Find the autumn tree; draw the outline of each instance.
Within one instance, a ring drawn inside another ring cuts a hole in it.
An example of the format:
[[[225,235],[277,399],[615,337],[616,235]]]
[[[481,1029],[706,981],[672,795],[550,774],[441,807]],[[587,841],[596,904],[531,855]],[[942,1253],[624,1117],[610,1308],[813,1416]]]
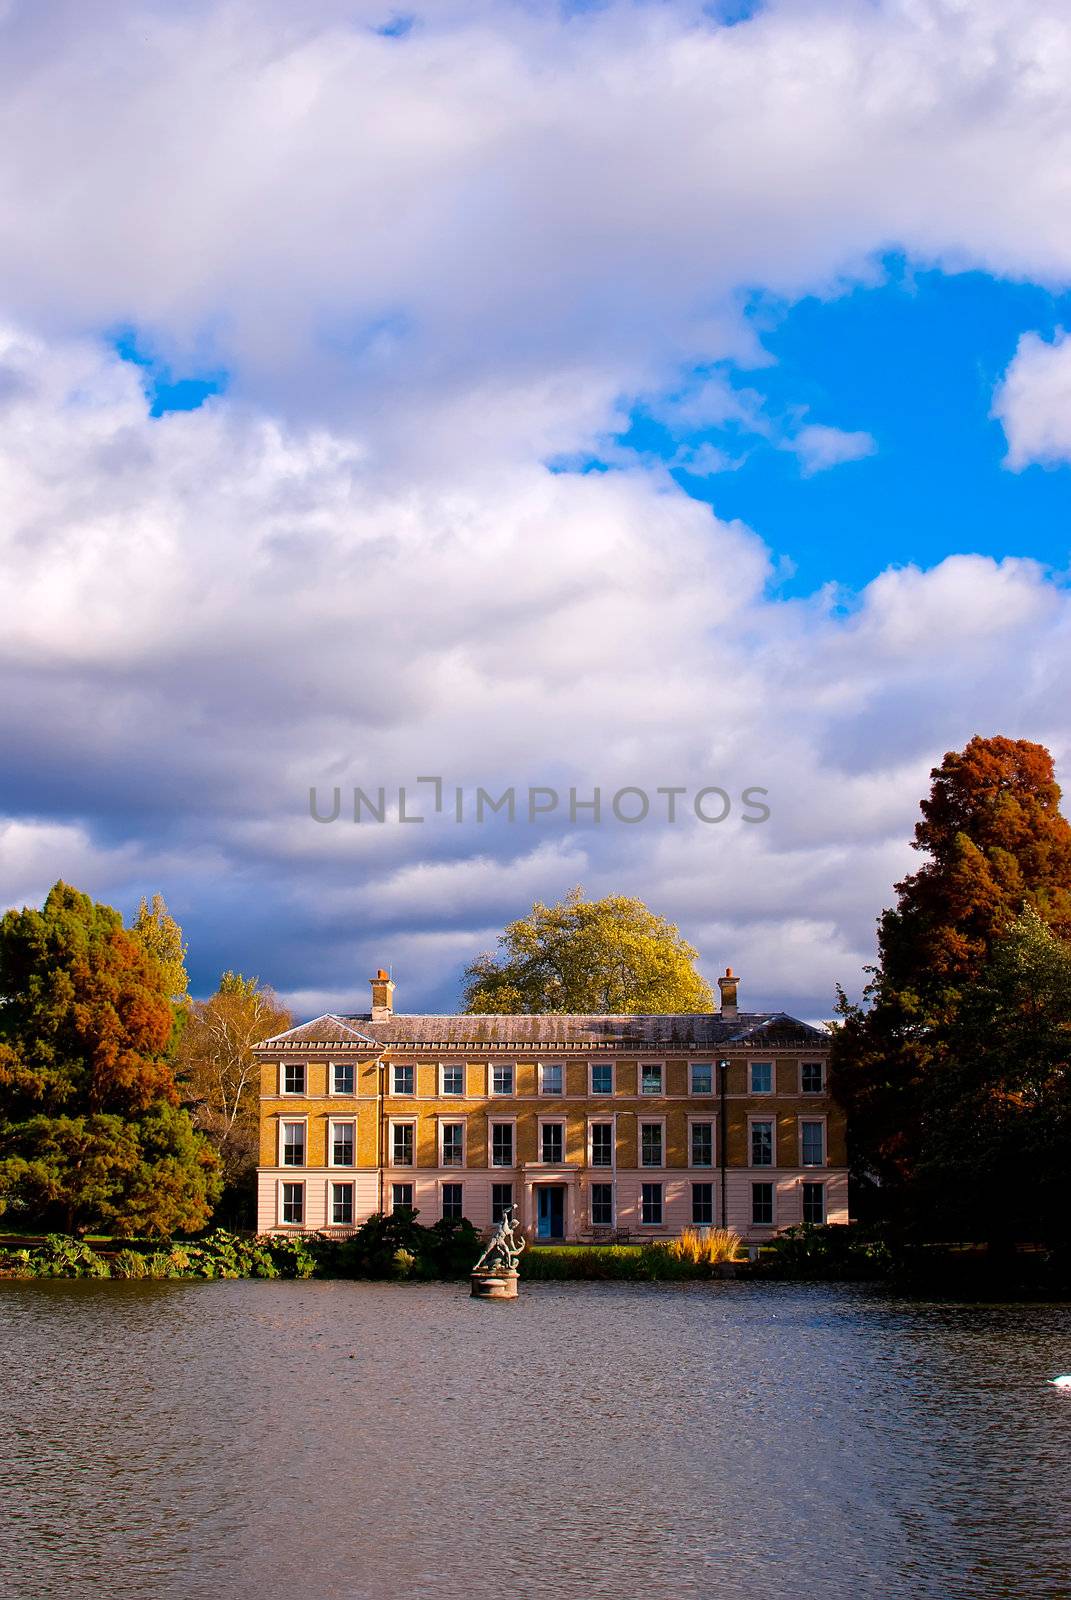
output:
[[[178,1069],[184,1096],[192,1108],[195,1125],[207,1135],[218,1154],[225,1183],[231,1188],[249,1179],[258,1160],[259,1099],[259,1069],[252,1052],[256,1043],[291,1026],[292,1018],[271,989],[252,979],[230,971],[224,973],[216,991],[207,1001],[193,1003],[179,1046]]]
[[[188,1000],[189,980],[185,965],[187,946],[183,941],[181,929],[169,912],[161,893],[154,893],[151,903],[142,896],[131,931],[163,969],[166,990],[173,1004],[182,1004]]]
[[[897,903],[879,918],[879,956],[861,1008],[840,1000],[841,1023],[832,1045],[833,1085],[849,1112],[853,1164],[858,1174],[881,1183],[885,1207],[900,1205],[912,1181],[921,1146],[929,1074],[939,1069],[939,1042],[956,1021],[965,993],[982,979],[996,945],[1024,910],[1032,910],[1059,939],[1071,935],[1071,826],[1059,811],[1060,793],[1047,749],[1030,741],[974,737],[962,752],[950,752],[931,774],[932,787],[915,830],[914,847],[927,857],[919,869],[896,885]]]
[[[618,895],[587,902],[579,886],[553,907],[536,902],[530,915],[509,924],[498,940],[498,952],[479,955],[464,972],[463,1006],[466,1012],[628,1014],[712,1011],[712,989],[694,966],[697,954],[675,927],[639,900]]]
[[[218,1189],[215,1156],[179,1104],[171,1057],[177,1017],[169,996],[172,976],[137,934],[124,928],[120,914],[61,882],[50,891],[43,908],[7,912],[0,921],[0,1207],[16,1207],[36,1220],[80,1230],[105,1224],[118,1233],[163,1233],[205,1225]]]

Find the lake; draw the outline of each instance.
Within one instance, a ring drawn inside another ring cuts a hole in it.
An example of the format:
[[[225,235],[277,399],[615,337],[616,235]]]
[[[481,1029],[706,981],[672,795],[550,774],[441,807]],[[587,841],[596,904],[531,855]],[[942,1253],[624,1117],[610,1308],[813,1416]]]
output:
[[[528,1596],[662,1600],[795,1600],[799,1597],[1030,1597],[1071,1595],[1071,1398],[1046,1382],[1071,1368],[1071,1307],[918,1303],[863,1286],[741,1284],[651,1285],[524,1283],[517,1303],[475,1303],[464,1286],[278,1282],[0,1282],[5,1427],[0,1525],[0,1593],[8,1600],[126,1596],[144,1600],[391,1600]]]

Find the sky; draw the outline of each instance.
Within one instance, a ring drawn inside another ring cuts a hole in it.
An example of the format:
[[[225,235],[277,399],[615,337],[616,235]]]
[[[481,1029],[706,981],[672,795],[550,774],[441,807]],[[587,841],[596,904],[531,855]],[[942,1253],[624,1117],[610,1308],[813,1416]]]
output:
[[[270,981],[300,1015],[367,1007],[369,974],[391,965],[401,1010],[455,1009],[462,968],[515,917],[570,890],[638,895],[691,939],[707,977],[735,967],[743,1006],[828,1017],[838,982],[857,996],[894,883],[918,862],[909,845],[931,767],[977,732],[1043,741],[1070,783],[1068,532],[1071,432],[1071,14],[1049,0],[802,0],[764,5],[456,0],[401,11],[358,0],[120,0],[104,9],[58,0],[0,0],[0,901],[36,905],[60,877],[124,911],[159,889],[186,931],[193,993],[208,994],[226,967]],[[384,809],[352,820],[355,787]],[[517,804],[477,815],[478,790]]]

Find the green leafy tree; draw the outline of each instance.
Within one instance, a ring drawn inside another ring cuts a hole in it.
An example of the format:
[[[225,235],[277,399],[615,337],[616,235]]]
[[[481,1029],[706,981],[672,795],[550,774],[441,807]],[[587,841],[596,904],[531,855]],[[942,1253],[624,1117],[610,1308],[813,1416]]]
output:
[[[259,980],[228,971],[223,974],[215,994],[205,1001],[193,1002],[178,1048],[178,1073],[186,1100],[192,1107],[195,1125],[207,1135],[218,1154],[225,1183],[233,1186],[250,1178],[258,1160],[260,1075],[252,1050],[258,1042],[291,1026],[292,1018],[270,987],[260,985]]]
[[[59,882],[39,910],[8,911],[0,921],[0,1207],[17,1209],[41,1222],[57,1218],[71,1231],[106,1225],[121,1233],[140,1228],[157,1233],[205,1225],[218,1189],[215,1156],[180,1107],[171,1058],[177,1016],[169,998],[169,974],[139,936],[124,928],[118,912]]]
[[[848,1111],[852,1164],[866,1186],[877,1181],[880,1208],[892,1215],[907,1203],[922,1144],[931,1075],[948,1064],[939,1046],[955,1023],[965,994],[982,979],[996,945],[1025,907],[1061,938],[1071,934],[1071,826],[1059,810],[1060,795],[1049,751],[1030,741],[974,737],[962,752],[950,752],[933,772],[931,793],[923,802],[913,844],[926,858],[921,867],[896,885],[897,903],[879,917],[879,957],[861,1007],[849,1004],[841,993],[832,1053],[833,1087]]]
[[[499,938],[497,954],[485,953],[476,958],[464,972],[463,1010],[476,1013],[560,1013],[627,1014],[712,1011],[713,991],[693,965],[698,955],[676,928],[637,899],[617,895],[586,902],[579,886],[553,907],[536,902],[530,916],[510,923]]]
[[[189,978],[185,965],[187,950],[179,925],[169,913],[162,894],[154,893],[151,903],[142,897],[131,931],[163,969],[165,986],[170,999],[175,1004],[182,1004],[188,1001]]]

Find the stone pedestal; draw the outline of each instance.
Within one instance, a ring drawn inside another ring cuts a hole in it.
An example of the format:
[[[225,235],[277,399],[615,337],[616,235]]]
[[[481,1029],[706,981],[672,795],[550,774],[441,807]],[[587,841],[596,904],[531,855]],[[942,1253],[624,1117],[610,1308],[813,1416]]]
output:
[[[518,1272],[514,1270],[494,1272],[474,1271],[471,1275],[471,1296],[479,1298],[502,1299],[516,1298],[518,1293]]]

